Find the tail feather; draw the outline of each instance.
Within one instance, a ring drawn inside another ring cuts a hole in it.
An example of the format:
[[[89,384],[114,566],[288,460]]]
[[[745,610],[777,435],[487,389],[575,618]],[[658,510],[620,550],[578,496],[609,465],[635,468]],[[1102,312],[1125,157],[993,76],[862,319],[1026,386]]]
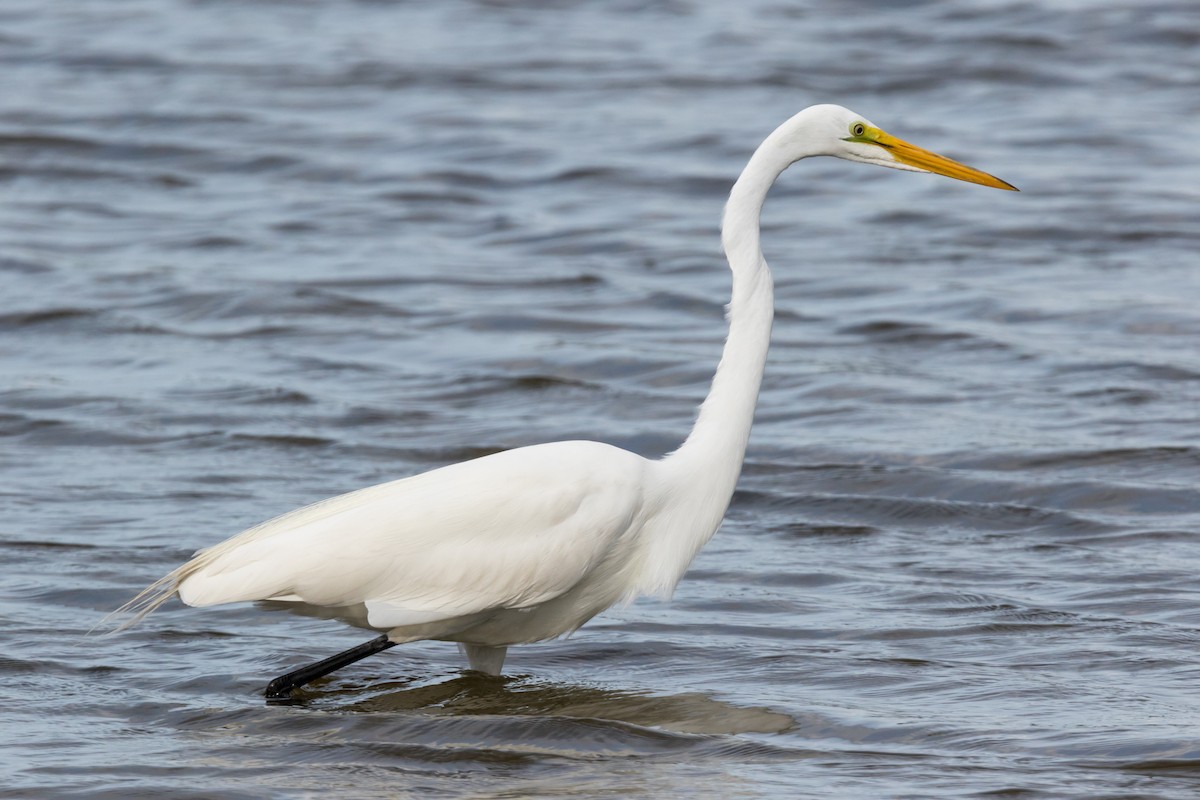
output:
[[[212,553],[213,547],[199,552],[190,560],[148,586],[130,600],[104,617],[93,629],[107,625],[119,617],[131,615],[127,618],[104,635],[116,634],[134,626],[177,594],[183,581],[209,564],[216,555]]]
[[[185,564],[151,584],[130,600],[104,617],[95,627],[98,628],[109,624],[119,617],[132,615],[107,632],[106,635],[121,632],[135,625],[170,599],[175,596],[184,571],[189,566]]]

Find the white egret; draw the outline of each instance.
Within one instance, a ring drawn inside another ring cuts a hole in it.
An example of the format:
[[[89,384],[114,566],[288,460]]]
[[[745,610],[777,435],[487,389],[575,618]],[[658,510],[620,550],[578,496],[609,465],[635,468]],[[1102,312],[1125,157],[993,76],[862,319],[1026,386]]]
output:
[[[498,675],[509,646],[549,639],[573,631],[608,607],[644,594],[670,594],[701,547],[713,536],[724,516],[742,466],[768,348],[773,312],[772,278],[760,250],[760,211],[773,181],[792,163],[811,156],[829,156],[906,171],[934,173],[999,189],[1015,189],[1006,182],[893,137],[855,113],[836,105],[807,107],[775,130],[757,149],[733,187],[724,212],[721,240],[733,275],[727,338],[710,390],[683,445],[657,461],[594,441],[565,441],[517,448],[342,495],[283,515],[204,550],[154,584],[120,610],[137,612],[130,625],[176,594],[190,607],[267,599],[316,607],[383,634],[370,642],[278,678],[267,687],[268,697],[286,697],[294,688],[392,645],[426,639],[459,642],[472,669]]]

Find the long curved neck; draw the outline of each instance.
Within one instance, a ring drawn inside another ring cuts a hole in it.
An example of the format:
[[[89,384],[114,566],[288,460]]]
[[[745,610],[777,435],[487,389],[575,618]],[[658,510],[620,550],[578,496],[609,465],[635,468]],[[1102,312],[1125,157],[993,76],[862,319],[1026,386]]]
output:
[[[760,214],[768,191],[779,174],[790,164],[777,131],[759,147],[731,191],[722,222],[722,241],[732,274],[732,295],[727,310],[729,333],[709,393],[700,408],[694,427],[682,446],[658,463],[662,478],[663,504],[662,522],[651,539],[639,590],[649,592],[669,593],[701,547],[712,537],[724,516],[741,471],[767,355],[773,316],[773,282],[760,248]]]
[[[732,465],[735,472],[740,469],[751,426],[766,359],[773,316],[773,287],[772,278],[760,248],[759,219],[766,192],[779,170],[766,170],[771,164],[759,164],[757,159],[752,161],[733,188],[726,207],[722,227],[722,240],[732,274],[732,294],[727,309],[729,332],[709,393],[701,406],[692,432],[672,457],[683,460],[700,459],[710,468],[716,460]]]
[[[760,214],[768,191],[779,174],[792,162],[783,157],[773,135],[760,146],[733,187],[722,220],[722,241],[732,274],[732,295],[727,310],[729,333],[709,393],[700,408],[694,427],[682,446],[666,458],[673,468],[692,473],[690,480],[701,480],[710,496],[719,498],[722,517],[742,466],[767,355],[773,316],[773,281],[760,247]]]

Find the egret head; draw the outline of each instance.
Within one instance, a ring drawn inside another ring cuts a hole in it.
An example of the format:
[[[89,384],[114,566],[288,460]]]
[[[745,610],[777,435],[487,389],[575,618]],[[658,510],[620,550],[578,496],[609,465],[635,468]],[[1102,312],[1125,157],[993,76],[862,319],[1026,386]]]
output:
[[[808,108],[793,118],[797,133],[808,142],[822,142],[820,153],[805,153],[834,156],[848,160],[908,171],[931,173],[995,188],[1016,191],[1016,187],[991,175],[911,144],[887,133],[865,118],[848,109],[834,105],[821,105]]]

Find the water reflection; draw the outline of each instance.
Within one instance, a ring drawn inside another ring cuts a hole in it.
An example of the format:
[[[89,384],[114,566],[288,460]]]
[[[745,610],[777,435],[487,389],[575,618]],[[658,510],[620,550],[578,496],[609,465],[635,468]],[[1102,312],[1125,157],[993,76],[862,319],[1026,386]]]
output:
[[[298,703],[315,708],[378,713],[419,712],[435,716],[541,718],[552,726],[556,720],[571,719],[622,723],[678,733],[718,735],[749,733],[780,733],[795,724],[790,716],[764,708],[738,706],[695,692],[668,695],[591,685],[555,683],[526,676],[490,676],[470,671],[448,680],[433,682],[403,679],[372,684],[368,687],[343,685],[317,692],[299,693]]]

